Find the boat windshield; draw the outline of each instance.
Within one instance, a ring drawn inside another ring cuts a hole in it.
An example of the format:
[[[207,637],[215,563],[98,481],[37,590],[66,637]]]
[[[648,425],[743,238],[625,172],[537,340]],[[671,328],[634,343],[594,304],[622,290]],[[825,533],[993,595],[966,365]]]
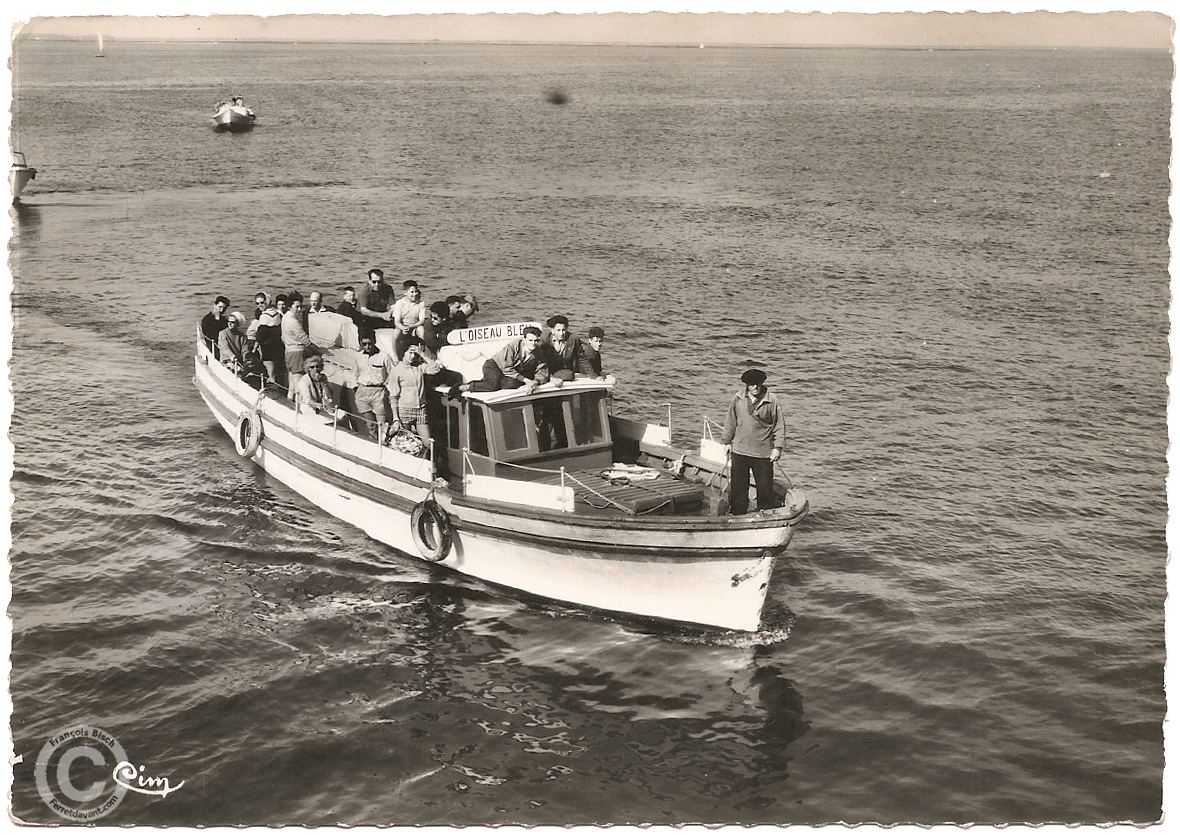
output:
[[[599,393],[581,393],[573,396],[570,400],[570,411],[574,433],[574,441],[576,445],[594,444],[604,442],[607,438],[600,407],[603,396]]]
[[[488,437],[483,408],[473,406],[468,412],[469,418],[468,430],[470,450],[478,455],[489,456]],[[458,437],[456,433],[454,446],[458,446]]]
[[[524,406],[510,409],[503,412],[502,423],[506,450],[515,451],[529,448],[529,442],[524,411]]]
[[[501,453],[511,458],[552,451],[602,445],[609,442],[609,434],[606,424],[605,392],[600,391],[586,391],[555,397],[544,397],[495,409],[502,446]]]

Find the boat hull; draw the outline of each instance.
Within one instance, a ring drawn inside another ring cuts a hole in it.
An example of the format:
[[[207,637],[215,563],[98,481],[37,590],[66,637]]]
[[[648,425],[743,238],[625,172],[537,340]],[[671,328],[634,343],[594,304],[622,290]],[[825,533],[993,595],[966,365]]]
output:
[[[213,117],[214,129],[220,131],[239,132],[252,129],[255,122],[255,114],[246,108],[238,106],[226,105],[219,109]]]
[[[36,173],[36,169],[25,166],[15,166],[10,169],[9,176],[10,186],[14,200],[18,198],[23,190],[30,181],[35,178]]]
[[[433,488],[428,475],[412,478],[332,447],[333,429],[320,424],[312,433],[293,425],[293,412],[288,406],[263,398],[258,407],[263,426],[262,439],[251,460],[318,507],[404,554],[421,559],[411,524],[414,507],[431,496],[446,513],[452,530],[451,548],[437,564],[496,585],[576,605],[646,617],[748,631],[757,630],[775,559],[791,539],[794,524],[725,524],[731,517],[712,520],[713,526],[673,517],[654,517],[644,520],[607,520],[520,508],[469,498],[446,488]],[[232,436],[236,435],[239,415],[254,406],[259,395],[221,366],[199,347],[193,381],[219,423]]]

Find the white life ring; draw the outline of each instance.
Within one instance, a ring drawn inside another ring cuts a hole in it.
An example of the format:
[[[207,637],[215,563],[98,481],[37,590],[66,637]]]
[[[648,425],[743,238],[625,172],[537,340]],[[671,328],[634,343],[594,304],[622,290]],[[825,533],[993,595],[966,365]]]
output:
[[[261,418],[257,410],[252,409],[241,413],[238,417],[234,437],[235,448],[239,455],[248,458],[252,457],[258,450],[263,436],[263,426]]]
[[[447,513],[433,499],[428,498],[414,507],[411,516],[411,528],[414,542],[422,556],[428,561],[439,562],[449,554],[452,543],[452,527]]]

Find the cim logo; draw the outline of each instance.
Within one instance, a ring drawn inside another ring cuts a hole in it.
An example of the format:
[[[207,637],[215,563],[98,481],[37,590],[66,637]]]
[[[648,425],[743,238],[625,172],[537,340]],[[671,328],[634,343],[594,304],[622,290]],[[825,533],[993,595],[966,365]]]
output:
[[[167,778],[157,778],[144,774],[144,766],[137,767],[129,761],[123,748],[115,737],[96,727],[79,725],[62,730],[50,738],[41,749],[35,765],[35,780],[40,795],[48,807],[65,819],[83,823],[95,821],[117,808],[128,791],[164,797],[183,786],[183,781],[173,787]]]

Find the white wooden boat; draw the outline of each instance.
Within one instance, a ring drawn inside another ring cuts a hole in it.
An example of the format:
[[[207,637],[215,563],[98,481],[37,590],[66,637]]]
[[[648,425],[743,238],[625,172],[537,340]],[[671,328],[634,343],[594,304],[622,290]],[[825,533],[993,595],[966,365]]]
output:
[[[214,129],[220,131],[239,132],[253,129],[256,117],[253,111],[243,105],[241,97],[235,97],[229,102],[219,102],[213,118]]]
[[[27,165],[23,153],[14,150],[14,161],[9,172],[9,181],[14,203],[16,202],[28,182],[35,178],[37,173],[36,169]]]
[[[632,615],[749,631],[757,630],[774,563],[809,510],[805,494],[785,479],[775,481],[782,508],[739,516],[724,515],[729,473],[721,447],[706,438],[696,452],[671,447],[669,426],[643,424],[608,414],[612,383],[579,377],[558,388],[549,382],[528,396],[516,390],[464,394],[449,401],[442,386],[434,394],[436,459],[411,456],[352,431],[339,410],[335,419],[296,412],[284,394],[258,392],[221,365],[198,337],[194,382],[205,402],[241,453],[320,508],[395,549],[497,585],[564,602]],[[357,359],[355,326],[344,317],[327,312],[310,316],[311,338],[324,349],[328,377],[345,408],[351,408],[348,386]],[[472,329],[476,340],[440,349],[439,360],[469,380],[478,377],[483,360],[504,345],[503,333],[520,330],[519,325]],[[388,352],[393,331],[378,331],[378,343]],[[564,438],[544,431],[556,421]]]

